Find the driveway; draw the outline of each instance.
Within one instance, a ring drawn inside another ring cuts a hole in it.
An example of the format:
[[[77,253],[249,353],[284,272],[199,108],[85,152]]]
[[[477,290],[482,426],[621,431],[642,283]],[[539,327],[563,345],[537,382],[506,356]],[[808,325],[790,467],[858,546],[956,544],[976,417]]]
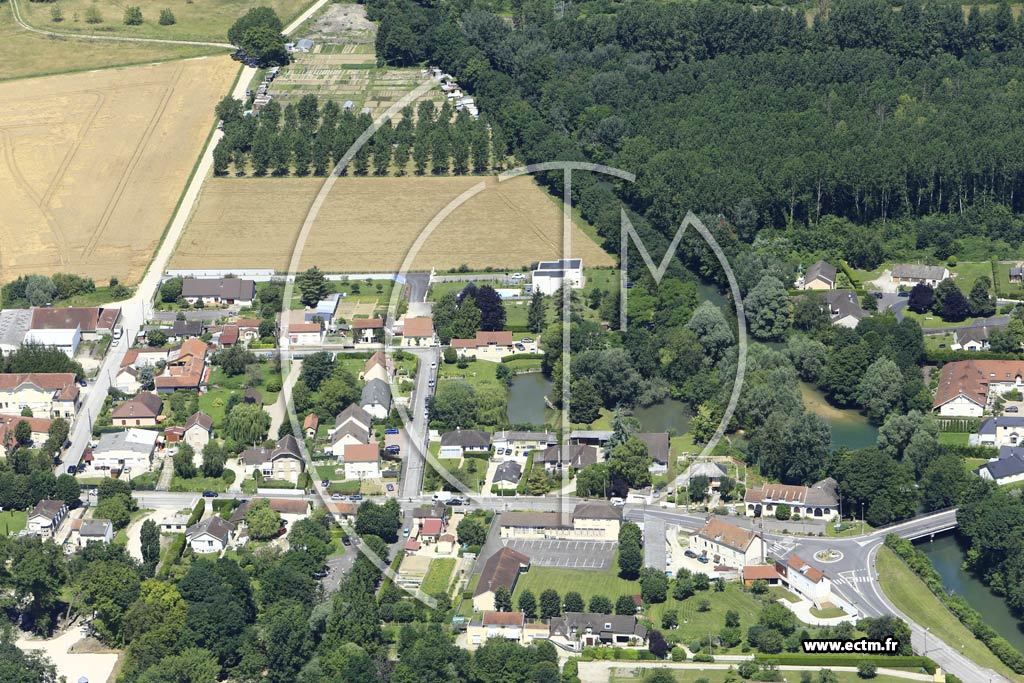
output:
[[[869,285],[873,288],[880,291],[894,293],[898,291],[898,285],[892,282],[892,273],[890,269],[885,269],[879,277],[874,280],[864,282],[863,285]]]
[[[82,676],[95,683],[105,683],[113,670],[118,658],[117,652],[89,653],[69,653],[72,647],[84,640],[79,630],[80,624],[76,623],[64,633],[48,640],[26,639],[22,638],[16,641],[16,645],[23,650],[40,650],[45,652],[55,665],[58,675],[62,676],[68,681],[78,681]],[[98,645],[98,641],[88,640],[89,643]]]
[[[532,565],[578,569],[605,570],[611,566],[617,543],[609,541],[539,540],[510,540],[505,545],[529,556]]]

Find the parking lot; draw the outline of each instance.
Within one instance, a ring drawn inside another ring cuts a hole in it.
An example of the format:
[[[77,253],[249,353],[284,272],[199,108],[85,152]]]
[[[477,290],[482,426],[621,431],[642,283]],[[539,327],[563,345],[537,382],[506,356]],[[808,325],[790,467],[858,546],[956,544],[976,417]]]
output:
[[[509,540],[506,545],[529,556],[533,565],[541,566],[583,569],[604,570],[611,566],[617,544],[613,542],[605,541],[534,540]]]

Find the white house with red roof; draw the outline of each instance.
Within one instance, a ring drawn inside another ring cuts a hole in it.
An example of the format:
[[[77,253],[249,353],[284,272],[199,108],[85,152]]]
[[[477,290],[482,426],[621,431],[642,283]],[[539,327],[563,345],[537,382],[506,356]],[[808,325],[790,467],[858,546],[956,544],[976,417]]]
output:
[[[33,416],[41,418],[58,418],[73,419],[77,412],[80,394],[74,373],[2,373],[0,377],[0,413],[19,414],[26,409],[31,410]]]

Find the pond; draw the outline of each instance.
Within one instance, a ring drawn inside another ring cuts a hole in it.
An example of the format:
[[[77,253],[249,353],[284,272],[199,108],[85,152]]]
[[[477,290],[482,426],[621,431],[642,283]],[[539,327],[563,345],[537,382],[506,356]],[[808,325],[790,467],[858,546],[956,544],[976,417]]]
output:
[[[962,568],[965,554],[953,534],[947,534],[929,542],[923,542],[917,545],[930,559],[933,565],[940,575],[946,589],[965,598],[970,605],[984,616],[985,623],[989,625],[1019,651],[1024,651],[1024,635],[1004,599],[994,594],[982,583]]]
[[[640,424],[641,430],[645,432],[666,432],[677,435],[686,433],[689,429],[692,414],[687,406],[680,401],[673,399],[668,399],[659,403],[644,407],[638,407],[633,410],[633,415]]]
[[[507,416],[510,424],[522,424],[526,423],[541,426],[547,423],[547,411],[545,397],[551,390],[551,382],[539,371],[517,375],[512,381],[510,386],[507,409]]]
[[[831,440],[830,449],[834,450],[839,447],[845,447],[851,450],[855,450],[875,445],[877,441],[878,428],[870,423],[867,418],[855,410],[837,408],[828,403],[823,393],[809,384],[801,382],[801,391],[806,408],[824,419],[831,427]]]

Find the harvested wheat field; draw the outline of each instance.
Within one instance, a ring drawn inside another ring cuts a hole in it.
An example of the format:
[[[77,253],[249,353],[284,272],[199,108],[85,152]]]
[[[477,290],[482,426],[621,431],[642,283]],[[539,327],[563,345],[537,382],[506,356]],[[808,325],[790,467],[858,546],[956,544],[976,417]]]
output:
[[[451,268],[465,264],[474,269],[488,267],[518,269],[534,261],[560,257],[562,241],[561,209],[531,178],[523,177],[499,183],[495,177],[345,177],[338,179],[311,232],[301,259],[301,268],[315,265],[329,272],[396,272],[418,235],[441,209],[473,185],[484,181],[487,188],[454,211],[428,238],[413,263],[414,269]],[[294,243],[310,206],[323,181],[317,178],[214,178],[205,183],[200,200],[171,261],[172,268],[272,268],[286,272]],[[613,260],[578,227],[572,229],[573,256],[582,258],[587,266],[612,265]]]
[[[209,57],[175,62],[0,83],[0,185],[4,190],[4,209],[0,214],[0,283],[28,273],[74,272],[104,283],[112,275],[127,284],[138,280],[149,262],[212,126],[216,101],[229,89],[239,67],[227,57]]]

